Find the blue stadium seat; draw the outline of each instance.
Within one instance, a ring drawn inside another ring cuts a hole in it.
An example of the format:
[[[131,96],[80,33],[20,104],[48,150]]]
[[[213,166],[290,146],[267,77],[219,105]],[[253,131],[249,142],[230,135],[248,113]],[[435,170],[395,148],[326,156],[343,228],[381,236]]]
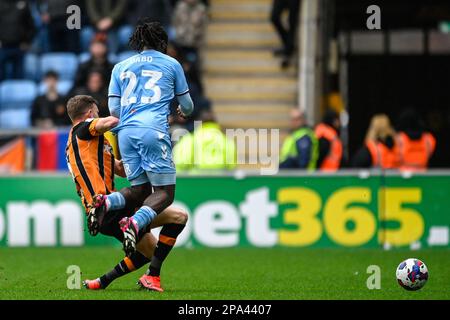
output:
[[[118,61],[119,63],[118,58],[118,56],[117,55],[113,53],[109,53],[108,55],[108,59],[111,63],[116,64]]]
[[[6,110],[0,111],[0,128],[5,129],[25,129],[31,127],[30,117],[31,109],[22,109],[14,110]]]
[[[119,53],[117,57],[117,62],[123,61],[124,60],[132,56],[138,54],[134,51],[125,51],[120,53]]]
[[[89,49],[91,41],[95,34],[95,31],[93,27],[89,26],[83,26],[83,28],[81,28],[80,37],[81,52],[85,52],[89,51]]]
[[[76,55],[72,53],[46,53],[41,56],[41,69],[42,75],[51,70],[56,71],[59,75],[60,79],[69,80],[73,80],[75,74],[78,67],[78,60]]]
[[[62,95],[67,95],[70,90],[73,86],[73,81],[71,80],[60,80],[59,82],[58,80],[57,89],[58,93]],[[42,81],[39,85],[39,95],[43,95],[46,91],[46,86],[44,81]]]
[[[120,27],[117,32],[117,35],[119,43],[119,50],[123,50],[127,48],[128,46],[129,39],[131,36],[134,30],[133,26],[129,25],[125,25],[121,27]]]
[[[5,80],[0,85],[0,109],[2,110],[15,109],[13,110],[22,109],[30,109],[31,104],[37,95],[37,90],[36,85],[33,81],[27,80]]]
[[[25,79],[36,81],[38,80],[40,76],[39,67],[39,59],[38,55],[31,53],[26,53],[24,59],[23,64],[24,62],[24,75]]]
[[[90,53],[88,52],[84,52],[78,55],[78,57],[79,63],[81,64],[88,61],[90,58]],[[117,62],[117,58],[116,54],[112,53],[109,53],[108,55],[108,59],[111,63],[115,64]]]
[[[80,64],[87,62],[90,58],[90,53],[88,52],[84,52],[78,55],[78,59]]]

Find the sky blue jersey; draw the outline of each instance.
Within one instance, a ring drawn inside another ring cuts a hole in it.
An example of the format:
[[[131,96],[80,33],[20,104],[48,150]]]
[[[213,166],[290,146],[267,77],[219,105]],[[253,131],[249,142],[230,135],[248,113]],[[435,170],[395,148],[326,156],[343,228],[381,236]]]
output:
[[[115,65],[113,70],[109,87],[109,97],[118,97],[121,99],[120,118],[120,123],[115,129],[116,132],[125,127],[134,127],[151,128],[163,132],[167,132],[169,128],[168,122],[168,118],[170,111],[170,104],[175,95],[183,95],[190,91],[182,67],[178,61],[169,56],[154,50],[146,50],[127,59]]]

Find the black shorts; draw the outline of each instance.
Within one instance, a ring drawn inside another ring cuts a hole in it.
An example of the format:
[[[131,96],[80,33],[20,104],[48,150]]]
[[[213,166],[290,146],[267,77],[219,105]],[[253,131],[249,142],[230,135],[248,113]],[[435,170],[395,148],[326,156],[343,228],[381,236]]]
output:
[[[119,226],[119,222],[122,218],[126,217],[130,217],[134,214],[133,210],[122,209],[118,210],[107,212],[100,227],[100,233],[104,235],[114,237],[121,242],[123,242],[123,233]],[[138,243],[142,236],[146,233],[150,231],[150,227],[147,227],[147,231],[146,229],[145,232],[139,232],[138,237]]]

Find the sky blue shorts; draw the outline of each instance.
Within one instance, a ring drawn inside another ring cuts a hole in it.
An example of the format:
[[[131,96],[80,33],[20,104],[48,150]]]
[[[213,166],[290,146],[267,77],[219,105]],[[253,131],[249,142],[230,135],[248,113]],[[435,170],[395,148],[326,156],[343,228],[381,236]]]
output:
[[[154,186],[174,185],[176,181],[176,173],[175,166],[172,159],[172,146],[169,134],[161,132],[148,128],[122,128],[118,134],[118,139],[119,147],[127,177],[131,185],[140,185],[149,182]]]

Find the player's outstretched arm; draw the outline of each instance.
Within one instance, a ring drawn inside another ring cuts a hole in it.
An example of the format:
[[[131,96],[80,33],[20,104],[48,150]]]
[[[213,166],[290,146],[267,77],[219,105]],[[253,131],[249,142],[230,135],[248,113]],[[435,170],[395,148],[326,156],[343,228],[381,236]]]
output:
[[[102,134],[117,126],[119,122],[119,119],[115,117],[111,116],[103,118],[101,118],[97,119],[99,120],[95,123],[95,129],[98,133]]]

